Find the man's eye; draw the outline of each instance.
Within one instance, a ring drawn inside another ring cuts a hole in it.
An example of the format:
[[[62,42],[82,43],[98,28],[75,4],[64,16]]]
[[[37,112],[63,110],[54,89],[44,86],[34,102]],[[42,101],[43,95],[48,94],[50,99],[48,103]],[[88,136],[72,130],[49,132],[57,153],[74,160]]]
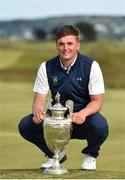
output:
[[[63,43],[59,43],[59,46],[63,46]]]
[[[74,43],[71,42],[69,42],[68,45],[70,46]]]

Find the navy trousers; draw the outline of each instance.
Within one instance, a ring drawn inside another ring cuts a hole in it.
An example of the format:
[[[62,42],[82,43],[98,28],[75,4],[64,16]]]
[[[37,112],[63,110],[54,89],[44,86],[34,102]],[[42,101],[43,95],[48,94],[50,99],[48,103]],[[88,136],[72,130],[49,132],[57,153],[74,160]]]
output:
[[[108,135],[108,125],[106,119],[100,113],[96,113],[92,115],[87,117],[85,122],[84,123],[80,125],[73,123],[73,126],[71,134],[71,139],[83,139],[87,140],[87,147],[86,147],[82,149],[82,153],[92,155],[90,156],[97,157],[99,154],[100,147],[102,144],[106,139]],[[33,118],[33,114],[30,114],[22,119],[19,124],[19,131],[22,136],[27,140],[34,144],[44,152],[45,154],[46,155],[51,158],[53,155],[53,154],[49,149],[46,144],[44,137],[43,128],[43,124],[35,124],[32,119]]]

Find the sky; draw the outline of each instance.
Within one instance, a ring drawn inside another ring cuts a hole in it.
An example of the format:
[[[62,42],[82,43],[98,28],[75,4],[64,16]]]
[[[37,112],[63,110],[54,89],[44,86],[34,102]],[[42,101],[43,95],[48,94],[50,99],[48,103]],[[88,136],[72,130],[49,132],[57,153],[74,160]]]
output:
[[[33,19],[50,17],[54,16],[71,15],[100,15],[119,16],[125,16],[125,0],[0,0],[0,21],[12,20],[21,19]]]

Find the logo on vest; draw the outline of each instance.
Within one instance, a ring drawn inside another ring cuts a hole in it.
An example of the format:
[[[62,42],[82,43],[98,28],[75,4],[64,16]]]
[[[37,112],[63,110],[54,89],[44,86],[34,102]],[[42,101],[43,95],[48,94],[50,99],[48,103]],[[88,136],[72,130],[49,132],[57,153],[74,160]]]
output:
[[[57,83],[57,76],[52,76],[52,83],[55,84]]]
[[[82,78],[81,77],[77,77],[77,81],[82,81]]]

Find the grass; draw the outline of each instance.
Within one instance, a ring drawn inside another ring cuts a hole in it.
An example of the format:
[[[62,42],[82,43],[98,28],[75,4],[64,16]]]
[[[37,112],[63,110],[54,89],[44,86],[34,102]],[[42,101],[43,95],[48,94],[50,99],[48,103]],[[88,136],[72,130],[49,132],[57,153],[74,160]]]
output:
[[[115,88],[117,89],[107,89],[105,97],[105,102],[102,111],[108,120],[110,128],[110,133],[108,139],[102,146],[99,157],[97,160],[97,171],[93,172],[79,170],[80,165],[82,158],[81,149],[86,146],[86,142],[81,140],[71,140],[65,150],[68,156],[68,160],[63,165],[69,170],[69,174],[59,176],[45,175],[39,168],[41,163],[46,160],[43,154],[36,146],[24,140],[18,133],[18,124],[20,119],[31,112],[31,106],[33,98],[33,86],[37,70],[41,62],[55,55],[56,54],[56,50],[54,42],[43,42],[35,43],[19,41],[12,42],[3,40],[0,40],[0,178],[6,179],[10,178],[17,179],[21,178],[25,179],[34,178],[43,179],[47,178],[52,179],[52,178],[73,179],[83,178],[90,179],[101,179],[106,178],[111,179],[120,179],[125,178],[125,132],[124,134],[125,125],[124,121],[125,117],[125,96],[124,89],[125,85],[124,76],[125,76],[124,65],[125,49],[124,42],[114,41],[101,41],[90,43],[81,43],[81,52],[97,59],[101,65],[103,72],[106,86]]]
[[[19,52],[15,50],[7,50],[9,51],[4,50],[0,52],[0,69],[8,68],[13,66],[16,62],[16,60],[17,62],[20,57],[21,57],[22,53],[21,51]],[[9,62],[8,60],[9,58]]]
[[[0,177],[3,179],[9,177],[9,179],[34,179],[32,178],[37,179],[112,179],[123,179],[125,178],[125,174],[123,171],[122,173],[109,171],[82,171],[78,169],[73,170],[71,169],[67,170],[70,172],[68,174],[60,175],[55,175],[45,174],[44,175],[43,170],[37,169],[18,169],[16,170],[0,170]]]
[[[0,80],[3,81],[19,81],[17,80],[24,81],[28,81],[32,82],[35,75],[39,66],[40,66],[41,62],[51,58],[52,57],[57,55],[56,47],[54,42],[44,41],[46,42],[33,42],[19,41],[15,41],[11,42],[11,41],[0,40]],[[125,88],[125,83],[124,79],[125,73],[124,69],[125,63],[124,58],[125,60],[125,43],[120,41],[106,41],[102,40],[104,41],[100,41],[85,43],[81,43],[81,45],[80,52],[87,55],[92,57],[98,61],[101,66],[102,71],[105,78],[105,83],[107,87],[114,88],[118,88],[120,87]],[[22,71],[23,73],[20,72]]]
[[[1,118],[0,125],[0,162],[0,178],[56,178],[56,176],[52,176],[43,174],[39,169],[40,165],[45,159],[43,153],[32,144],[26,141],[19,135],[17,126],[20,119],[27,114],[31,113],[31,107],[33,96],[32,88],[33,84],[32,83],[18,82],[0,82],[0,102],[1,100],[0,113]],[[108,120],[110,127],[110,134],[108,140],[103,144],[101,149],[99,158],[97,160],[97,172],[84,172],[79,170],[80,165],[82,158],[81,149],[86,146],[86,142],[81,140],[71,140],[66,148],[66,152],[68,156],[68,160],[62,165],[69,169],[69,174],[57,177],[58,178],[107,178],[125,178],[125,140],[124,142],[125,136],[124,130],[125,128],[124,120],[125,114],[124,110],[125,102],[125,97],[124,90],[107,90],[105,98],[105,102],[102,110]]]

